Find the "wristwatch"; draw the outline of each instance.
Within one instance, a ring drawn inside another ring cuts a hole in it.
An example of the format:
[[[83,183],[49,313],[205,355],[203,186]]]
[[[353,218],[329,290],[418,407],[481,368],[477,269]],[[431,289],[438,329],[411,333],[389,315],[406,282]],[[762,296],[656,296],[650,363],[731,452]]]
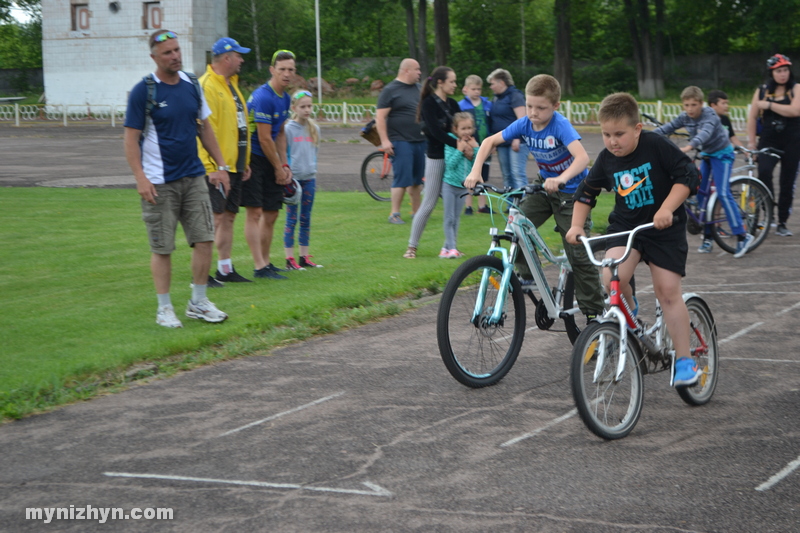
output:
[[[230,172],[230,166],[226,165],[224,166],[218,166],[217,170],[219,171],[223,171]]]

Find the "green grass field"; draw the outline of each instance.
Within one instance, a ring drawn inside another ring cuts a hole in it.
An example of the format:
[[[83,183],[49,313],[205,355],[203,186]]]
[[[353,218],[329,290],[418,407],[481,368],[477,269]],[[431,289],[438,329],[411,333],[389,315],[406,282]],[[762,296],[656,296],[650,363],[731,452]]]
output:
[[[460,260],[440,260],[437,256],[443,240],[441,206],[434,212],[424,233],[416,260],[402,259],[411,227],[387,224],[388,204],[374,201],[365,193],[319,193],[314,207],[311,252],[324,268],[288,273],[289,280],[259,280],[251,284],[232,284],[210,292],[210,298],[231,317],[225,323],[212,325],[182,316],[190,292],[190,251],[180,230],[173,259],[172,300],[185,328],[172,330],[155,325],[156,298],[149,270],[149,253],[136,192],[130,189],[3,188],[0,197],[2,267],[0,283],[4,313],[0,351],[0,418],[13,418],[124,386],[128,381],[155,374],[166,375],[198,365],[269,349],[280,344],[342,329],[398,313],[427,291],[439,292]],[[476,215],[462,218],[458,247],[469,256],[485,253],[489,243],[490,216]],[[233,261],[241,273],[252,278],[252,261],[243,237],[243,218],[237,221]],[[614,195],[603,195],[595,216],[597,229],[602,231]],[[283,265],[282,231],[276,231],[272,254],[274,264]],[[555,249],[560,248],[560,239],[549,228],[543,232]],[[504,223],[496,215],[495,224],[502,229]]]

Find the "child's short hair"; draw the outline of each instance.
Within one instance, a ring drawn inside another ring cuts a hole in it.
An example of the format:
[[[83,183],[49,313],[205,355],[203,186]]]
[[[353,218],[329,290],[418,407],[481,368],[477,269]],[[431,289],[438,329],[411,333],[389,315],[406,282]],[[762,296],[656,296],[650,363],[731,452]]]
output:
[[[464,81],[464,86],[475,85],[482,87],[482,78],[477,75],[474,74],[467,76]]]
[[[508,71],[504,69],[498,68],[491,73],[487,78],[487,82],[490,83],[494,79],[498,79],[504,82],[508,86],[514,85],[513,79],[511,75]]]
[[[543,97],[547,99],[554,105],[560,101],[561,91],[560,84],[557,79],[552,76],[544,74],[539,74],[530,79],[526,85],[525,94],[531,96]]]
[[[454,130],[458,127],[459,123],[463,121],[468,120],[474,124],[474,117],[471,113],[462,111],[457,113],[453,115],[452,126]]]
[[[708,101],[707,99],[708,105],[717,104],[719,100],[728,100],[729,98],[725,92],[721,90],[713,90],[708,93]]]
[[[696,100],[702,103],[704,100],[704,95],[702,89],[696,86],[688,86],[682,91],[681,96],[681,100],[683,101],[691,99]]]
[[[626,120],[629,126],[634,126],[640,122],[638,104],[634,97],[628,93],[621,92],[608,95],[603,99],[597,112],[598,120],[601,124],[608,121]]]

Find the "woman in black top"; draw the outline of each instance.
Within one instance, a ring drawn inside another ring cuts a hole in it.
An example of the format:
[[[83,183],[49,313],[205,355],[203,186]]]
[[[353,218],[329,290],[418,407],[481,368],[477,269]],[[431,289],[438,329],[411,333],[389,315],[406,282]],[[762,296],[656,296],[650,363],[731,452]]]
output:
[[[452,130],[452,117],[461,110],[456,101],[449,97],[455,93],[456,85],[456,74],[451,68],[440,66],[435,69],[423,84],[417,116],[422,125],[427,142],[424,197],[421,206],[414,216],[408,246],[404,258],[416,258],[416,251],[422,232],[440,196],[445,165],[444,156],[444,144],[449,145],[471,155],[471,149],[468,144],[448,135]]]
[[[757,121],[760,114],[762,129],[757,148],[770,147],[783,150],[784,154],[781,158],[781,168],[779,181],[780,193],[778,200],[778,226],[775,234],[782,236],[791,236],[792,232],[786,227],[793,201],[794,186],[800,162],[800,95],[794,95],[796,84],[790,68],[791,63],[788,57],[781,54],[776,54],[767,60],[768,76],[766,83],[757,89],[753,96],[747,124],[748,148],[756,149]],[[778,159],[771,157],[759,157],[758,162],[758,177],[774,195],[773,182],[773,171]]]

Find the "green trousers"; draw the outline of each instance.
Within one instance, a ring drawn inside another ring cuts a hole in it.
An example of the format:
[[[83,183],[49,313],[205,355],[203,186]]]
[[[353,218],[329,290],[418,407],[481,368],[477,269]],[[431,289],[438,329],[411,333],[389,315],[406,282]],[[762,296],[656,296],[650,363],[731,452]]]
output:
[[[604,312],[604,302],[602,288],[598,268],[590,262],[583,244],[573,245],[566,242],[565,237],[566,233],[571,226],[573,209],[573,194],[560,192],[552,194],[535,194],[526,196],[521,202],[519,208],[538,230],[552,216],[556,222],[557,230],[561,236],[564,249],[574,273],[575,293],[581,312],[586,315],[594,314],[598,315]],[[515,261],[515,266],[520,276],[526,279],[531,279],[532,275],[525,261],[523,254],[519,252]],[[584,228],[588,236],[591,226],[591,216],[588,216]]]

